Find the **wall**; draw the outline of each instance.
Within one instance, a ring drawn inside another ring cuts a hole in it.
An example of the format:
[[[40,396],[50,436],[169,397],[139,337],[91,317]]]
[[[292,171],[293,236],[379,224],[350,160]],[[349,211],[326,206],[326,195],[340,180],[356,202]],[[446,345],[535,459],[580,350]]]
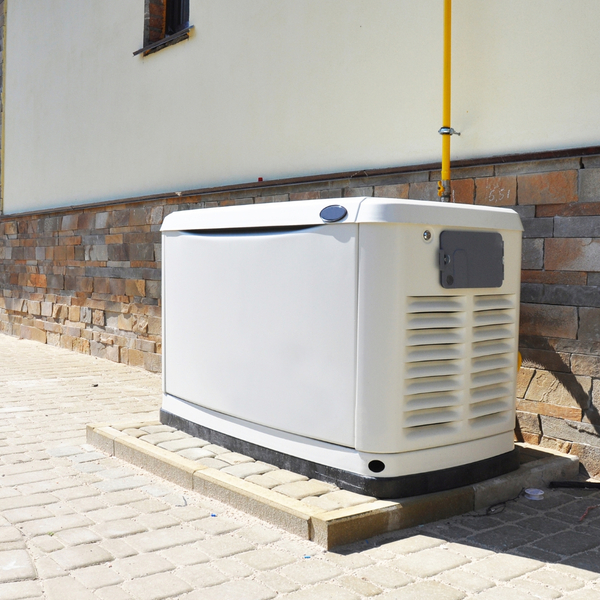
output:
[[[0,217],[0,332],[36,340],[156,371],[160,370],[161,338],[160,299],[160,223],[168,212],[189,208],[355,196],[376,196],[436,199],[437,171],[421,170],[410,172],[241,189],[184,197],[172,196],[136,202],[51,211],[46,214]],[[524,226],[521,321],[521,350],[524,361],[518,380],[518,439],[579,455],[587,471],[600,476],[600,206],[600,155],[556,159],[485,164],[453,170],[453,198],[458,202],[511,207],[520,213]]]
[[[190,19],[195,26],[190,39],[145,57],[131,55],[143,44],[144,0],[8,0],[7,45],[7,104],[4,212],[12,213],[243,182],[380,167],[422,164],[440,159],[442,48],[442,0],[302,0],[190,0]],[[598,0],[505,0],[501,2],[454,0],[453,125],[463,135],[453,138],[453,157],[458,159],[551,149],[589,146],[600,144],[600,79],[589,66],[590,57],[600,55],[600,38],[596,31],[600,10]]]

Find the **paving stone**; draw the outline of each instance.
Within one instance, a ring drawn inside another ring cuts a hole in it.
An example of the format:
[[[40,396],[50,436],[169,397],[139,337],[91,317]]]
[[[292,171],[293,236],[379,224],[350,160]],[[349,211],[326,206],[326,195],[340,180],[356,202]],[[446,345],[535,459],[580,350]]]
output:
[[[331,562],[343,568],[353,570],[373,565],[375,561],[370,557],[364,553],[358,552],[354,552],[346,554],[338,553],[334,550],[327,553],[325,557],[327,561]]]
[[[163,550],[159,553],[176,566],[186,566],[205,563],[209,562],[209,557],[194,545],[184,545],[180,546],[177,546]]]
[[[250,552],[237,555],[238,560],[243,562],[252,568],[261,571],[273,569],[295,562],[295,558],[289,554],[274,549],[266,548],[258,549]]]
[[[103,548],[96,544],[86,544],[62,549],[52,553],[52,559],[58,563],[63,568],[68,571],[75,569],[99,564],[113,560],[115,558]]]
[[[26,550],[16,549],[17,550],[0,551],[0,584],[36,578],[36,571]]]
[[[159,424],[157,425],[149,425],[140,427],[139,430],[144,432],[147,434],[151,434],[162,433],[173,432],[177,430],[173,427],[167,425]]]
[[[113,492],[138,488],[149,485],[151,482],[149,478],[139,475],[110,480],[104,480],[94,484],[98,489],[104,492]]]
[[[522,528],[510,525],[479,533],[468,538],[468,540],[496,551],[503,552],[534,541],[539,537],[535,532]]]
[[[248,476],[262,474],[273,470],[273,468],[261,463],[247,461],[242,463],[223,468],[222,472],[238,477],[243,478],[250,477]],[[225,461],[228,455],[221,455]]]
[[[42,581],[49,579],[61,577],[68,575],[67,571],[61,567],[49,556],[44,556],[36,559],[35,565],[39,580]]]
[[[276,529],[271,529],[261,525],[254,525],[250,526],[244,527],[238,531],[238,535],[255,544],[267,544],[281,540],[281,533]]]
[[[54,537],[58,538],[64,545],[73,546],[83,544],[89,544],[95,542],[100,541],[102,538],[91,530],[87,528],[75,528],[58,532]]]
[[[101,588],[95,591],[96,596],[103,600],[134,600],[132,596],[127,592],[120,587],[114,586],[109,587]]]
[[[588,535],[584,533],[572,531],[564,531],[534,542],[535,546],[544,550],[557,551],[564,555],[570,555],[585,551],[599,546],[600,542],[597,536]]]
[[[195,448],[201,448],[208,445],[208,442],[194,437],[188,437],[159,443],[157,446],[166,450],[174,452],[181,452],[179,451]],[[211,455],[215,455],[212,452]]]
[[[197,460],[195,461],[204,466],[212,468],[219,470],[226,467],[230,466],[229,464],[221,460],[214,458],[208,457],[206,458],[195,459]],[[183,451],[186,452],[188,451]],[[179,453],[182,454],[184,453]]]
[[[82,515],[74,514],[70,515],[37,520],[24,523],[21,527],[21,531],[26,535],[31,536],[47,534],[52,532],[55,533],[66,529],[84,527],[93,525],[93,521]]]
[[[231,520],[220,517],[207,517],[191,523],[194,527],[212,535],[219,535],[233,531],[234,531],[240,528],[241,525]]]
[[[246,480],[266,488],[271,489],[282,484],[291,483],[299,481],[307,481],[309,478],[283,469],[278,469],[265,474],[263,475],[251,476]]]
[[[529,594],[534,597],[552,600],[552,599],[559,598],[563,596],[562,592],[548,587],[537,582],[529,580],[525,577],[519,577],[521,578],[514,579],[510,581],[510,585],[515,587],[519,592],[519,594]]]
[[[186,438],[188,437],[185,433],[177,431],[173,431],[169,432],[156,433],[142,436],[139,439],[150,444],[155,445],[163,442],[176,440]]]
[[[128,520],[120,520],[108,521],[97,525],[93,528],[99,535],[105,538],[118,538],[140,533],[147,531],[147,528],[135,521],[127,519]]]
[[[105,539],[100,545],[116,558],[123,558],[135,555],[136,551],[128,544],[124,541],[120,539]]]
[[[581,588],[586,584],[580,580],[565,574],[566,573],[560,573],[550,567],[537,570],[527,575],[528,579],[559,590],[566,591],[573,591]]]
[[[310,506],[320,509],[325,512],[333,511],[342,507],[336,502],[332,500],[328,499],[329,494],[325,494],[322,496],[309,496],[302,499],[301,502]]]
[[[185,600],[269,600],[277,595],[265,586],[255,581],[249,580],[238,580],[236,581],[230,581],[223,584],[197,591],[190,595]]]
[[[0,527],[0,543],[12,542],[16,541],[20,541],[22,538],[20,531],[16,527],[8,526]]]
[[[211,452],[200,447],[194,447],[178,451],[177,450],[177,454],[181,456],[190,460],[197,461],[201,459],[205,459],[215,457],[214,453]],[[222,463],[226,466],[227,466],[227,463]],[[224,461],[219,461],[220,463]]]
[[[387,562],[385,566],[380,566],[376,565],[362,569],[356,572],[356,575],[382,588],[395,588],[404,586],[413,581],[413,578],[390,567]]]
[[[468,570],[488,579],[494,580],[507,581],[536,570],[542,567],[544,564],[538,561],[516,556],[505,554],[494,554],[478,562],[475,562],[468,565]]]
[[[131,581],[127,581],[122,584],[123,588],[137,598],[142,598],[145,600],[161,600],[174,597],[192,591],[191,586],[176,576],[171,573],[160,573],[157,574],[135,579]]]
[[[30,538],[31,545],[38,548],[42,551],[48,553],[53,552],[57,550],[62,549],[64,546],[55,535],[43,535]]]
[[[450,586],[469,593],[477,593],[492,587],[495,585],[492,581],[459,568],[443,572],[438,575],[437,579]]]
[[[0,591],[0,600],[18,600],[30,598],[42,598],[42,589],[40,583],[36,581],[18,581],[20,582],[6,583],[2,583],[2,587]]]
[[[465,597],[465,594],[444,584],[434,581],[425,581],[411,584],[389,593],[385,596],[386,600],[421,600],[425,599],[432,600],[460,600]],[[505,600],[509,597],[505,596]]]
[[[23,496],[15,492],[15,494],[0,500],[0,511],[7,511],[11,509],[23,509],[27,507],[40,506],[45,507],[51,504],[58,502],[59,498],[57,496],[50,494],[38,494],[26,496]]]
[[[294,592],[286,596],[289,600],[320,600],[324,599],[331,600],[359,600],[360,596],[349,590],[331,583],[323,583],[310,588]]]
[[[232,557],[219,558],[211,561],[211,566],[213,566],[228,577],[228,579],[251,578],[255,578],[256,572],[251,567],[237,560],[237,555],[233,555]]]
[[[122,577],[112,568],[112,565],[98,565],[75,570],[71,574],[88,589],[96,589],[104,587],[120,585],[123,581]]]
[[[256,581],[266,586],[278,594],[284,594],[299,590],[299,585],[294,582],[273,571],[267,571],[258,574],[255,578]]]
[[[129,507],[143,514],[148,514],[165,511],[170,508],[170,504],[152,498],[129,503]]]
[[[47,600],[95,600],[95,595],[87,589],[78,581],[72,575],[50,579],[44,582],[44,586]]]
[[[176,567],[170,561],[156,554],[142,554],[114,561],[113,566],[119,573],[126,575],[132,578],[137,578],[172,570]]]
[[[321,560],[315,559],[306,559],[306,560],[292,564],[282,568],[280,573],[286,577],[303,585],[308,585],[331,579],[341,574],[343,572],[336,566]]]
[[[386,543],[381,547],[387,551],[396,554],[408,554],[442,545],[444,541],[440,539],[422,535],[415,535],[409,537],[388,543]]]
[[[189,528],[176,527],[169,528],[132,535],[127,538],[127,543],[140,552],[152,552],[182,544],[187,544],[201,540],[205,537],[203,533]]]
[[[169,510],[169,514],[179,520],[185,522],[196,521],[210,516],[212,511],[196,506],[189,505],[185,506],[172,508]]]
[[[231,535],[225,535],[199,542],[197,546],[200,551],[210,556],[222,558],[253,550],[253,546],[245,540]]]
[[[209,565],[203,564],[195,564],[197,565],[187,566],[177,571],[177,575],[182,579],[191,585],[194,589],[208,587],[224,583],[229,579],[225,575]]]
[[[383,591],[381,588],[359,577],[346,575],[348,576],[342,576],[336,579],[336,583],[340,585],[348,590],[357,594],[361,597],[370,597],[378,595]]]
[[[427,578],[447,570],[453,569],[469,562],[469,559],[441,548],[432,548],[408,555],[399,557],[390,564],[413,577]]]
[[[274,487],[273,491],[277,492],[296,499],[301,499],[310,496],[318,496],[336,490],[335,486],[312,479],[307,481],[299,481],[285,484]]]

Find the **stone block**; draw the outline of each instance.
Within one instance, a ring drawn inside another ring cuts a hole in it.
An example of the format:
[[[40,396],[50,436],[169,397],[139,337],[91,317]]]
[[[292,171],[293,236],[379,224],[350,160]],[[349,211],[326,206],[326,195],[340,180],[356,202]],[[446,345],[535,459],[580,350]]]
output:
[[[516,389],[516,394],[519,399],[524,397],[530,382],[535,372],[534,369],[521,366],[517,374]]]
[[[117,346],[110,346],[106,348],[105,354],[105,358],[112,361],[117,363],[120,362],[120,348]]]
[[[423,181],[425,182],[418,182],[410,183],[408,197],[411,199],[433,201],[440,201],[437,188],[437,182]]]
[[[573,354],[571,358],[571,368],[573,373],[579,375],[584,375],[596,378],[600,378],[600,356],[596,356],[581,354]]]
[[[581,170],[580,171],[579,192],[580,202],[600,202],[600,168],[586,168]]]
[[[541,435],[541,429],[538,415],[530,412],[517,411],[516,415],[517,417],[517,421],[520,431],[525,432]]]
[[[600,446],[577,443],[573,443],[571,449],[571,453],[577,456],[585,472],[588,476],[596,478],[600,476]]]
[[[451,202],[463,204],[473,204],[475,197],[475,183],[473,179],[454,179],[451,183]]]
[[[408,198],[409,192],[409,184],[405,183],[400,184],[382,185],[374,186],[374,197],[395,198]]]
[[[544,436],[572,442],[594,446],[600,446],[600,433],[593,424],[572,421],[545,415],[540,415],[542,431]]]
[[[517,409],[517,414],[519,417],[519,410],[523,413],[533,413],[536,415],[545,415],[568,419],[575,421],[581,421],[583,416],[583,412],[582,408],[577,408],[562,406],[536,401],[520,400],[519,398],[516,405]],[[536,435],[541,435],[541,430],[536,433]],[[525,432],[525,430],[521,428],[521,432]]]
[[[521,334],[525,335],[568,338],[573,339],[577,339],[578,321],[577,308],[568,306],[555,306],[540,304],[521,304],[520,329]]]
[[[531,401],[542,402],[560,406],[586,409],[589,405],[592,383],[591,377],[561,372],[553,372],[542,370],[537,370],[529,386],[525,399]]]
[[[26,339],[35,341],[43,343],[46,343],[46,332],[37,328],[28,326],[22,325],[20,329],[20,336],[22,339]]]
[[[162,355],[160,354],[145,352],[144,354],[143,365],[145,369],[151,372],[158,373],[162,372]]]
[[[85,354],[90,354],[90,341],[82,337],[77,338],[73,338],[72,345],[72,350]]]
[[[579,329],[578,338],[583,341],[600,342],[600,308],[595,308],[581,307],[579,310]],[[595,290],[596,298],[600,302],[600,288],[589,288]]]
[[[496,177],[477,178],[475,181],[475,203],[480,205],[495,206],[511,206],[517,204],[517,180],[515,176],[500,176]]]
[[[118,329],[125,331],[132,331],[135,324],[136,319],[133,314],[126,314],[120,313],[118,317],[117,323]]]
[[[523,161],[499,164],[495,164],[495,172],[499,175],[519,175],[531,173],[532,174],[544,173],[552,171],[556,171],[575,170],[579,169],[579,157],[571,158],[547,159],[533,161]]]
[[[554,236],[558,238],[566,238],[573,237],[577,238],[586,237],[600,237],[600,216],[576,216],[562,217],[558,216],[553,219],[554,223]],[[536,219],[545,221],[547,219]]]
[[[145,353],[138,350],[133,349],[129,349],[128,354],[128,364],[132,366],[139,367],[144,367],[144,361]]]
[[[72,306],[70,307],[69,308],[69,320],[73,322],[79,322],[80,320],[80,316],[81,308],[78,306]]]
[[[521,353],[524,367],[543,369],[547,371],[570,372],[570,355],[567,353],[563,353],[552,350],[546,350],[522,348]]]
[[[518,201],[520,205],[558,204],[562,204],[574,202],[578,201],[578,170],[574,170],[555,171],[551,172],[526,174],[518,176]]]
[[[546,240],[544,266],[546,270],[589,271],[596,272],[600,272],[600,239],[584,238],[554,238]]]
[[[97,326],[101,326],[101,327],[105,325],[104,312],[105,311],[99,310],[94,310],[93,313],[93,324]]]
[[[522,244],[522,258],[521,269],[542,269],[544,265],[544,239],[538,238],[532,239],[523,239]]]
[[[157,281],[148,280],[146,283],[146,297],[159,299],[161,296],[161,282]]]
[[[523,282],[521,285],[521,295],[520,300],[524,303],[540,303],[543,299],[543,295],[544,287],[542,284],[534,283],[527,283]]]
[[[146,295],[146,284],[145,280],[137,279],[126,279],[125,282],[125,294],[129,296],[140,296],[142,297]]]
[[[362,187],[348,187],[343,190],[343,197],[372,197],[374,189],[373,186],[364,186]]]
[[[41,315],[41,303],[38,301],[27,300],[27,312],[32,315]]]
[[[573,444],[570,442],[549,437],[542,437],[539,444],[541,447],[556,451],[564,454],[568,454]]]
[[[279,202],[285,202],[289,201],[289,194],[275,194],[277,195],[272,195],[258,196],[254,199],[256,204],[264,203]]]
[[[298,201],[318,199],[321,197],[319,191],[315,190],[316,191],[297,192],[293,192],[289,194],[290,201]]]
[[[526,238],[541,238],[552,237],[555,228],[554,219],[550,218],[522,218],[521,220],[524,228],[523,237]]]
[[[589,285],[558,285],[544,285],[540,302],[548,304],[565,305],[588,307],[600,307],[600,287],[596,287]]]

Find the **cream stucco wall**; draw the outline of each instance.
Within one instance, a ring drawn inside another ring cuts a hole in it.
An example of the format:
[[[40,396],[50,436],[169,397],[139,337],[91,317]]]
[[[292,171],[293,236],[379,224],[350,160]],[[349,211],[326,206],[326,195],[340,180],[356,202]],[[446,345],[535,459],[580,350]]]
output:
[[[6,55],[6,93],[4,212],[8,213],[209,186],[349,170],[416,164],[440,159],[442,42],[443,0],[190,0],[190,18],[195,27],[191,39],[144,58],[131,56],[142,44],[144,0],[8,0]],[[453,159],[600,144],[600,69],[595,58],[600,55],[599,0],[454,0],[453,125],[463,136],[453,138]]]

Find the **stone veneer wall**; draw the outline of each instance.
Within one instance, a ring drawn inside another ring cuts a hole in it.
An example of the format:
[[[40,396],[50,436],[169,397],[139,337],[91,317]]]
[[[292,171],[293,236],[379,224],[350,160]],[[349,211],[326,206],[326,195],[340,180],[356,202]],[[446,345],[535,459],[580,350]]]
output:
[[[168,212],[191,208],[357,196],[377,196],[436,200],[438,171],[419,170],[411,172],[368,176],[362,171],[349,178],[284,185],[254,184],[242,189],[57,210],[42,213],[0,217],[0,331],[10,335],[32,339],[155,371],[161,369],[160,268],[160,224]],[[577,454],[590,473],[600,474],[600,200],[600,156],[579,156],[566,158],[491,164],[453,169],[453,195],[456,202],[513,207],[520,213],[524,226],[521,322],[521,351],[525,361],[518,377],[518,417],[516,435],[521,440]]]

